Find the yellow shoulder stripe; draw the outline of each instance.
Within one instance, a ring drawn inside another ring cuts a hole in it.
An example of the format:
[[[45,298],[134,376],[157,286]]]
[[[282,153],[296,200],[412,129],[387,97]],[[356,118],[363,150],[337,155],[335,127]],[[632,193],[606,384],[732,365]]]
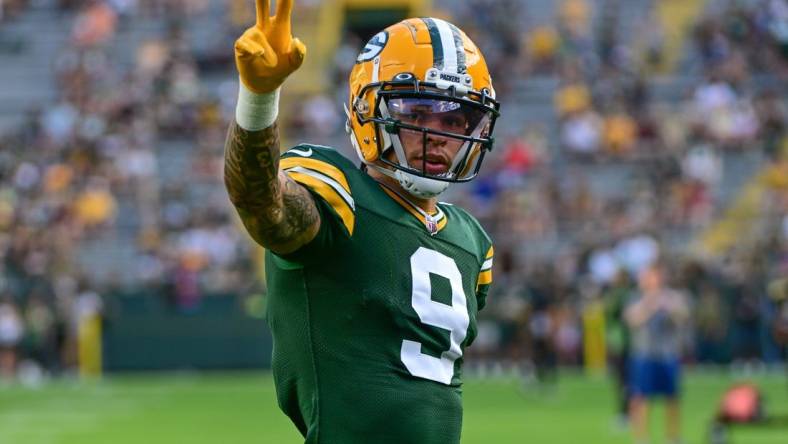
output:
[[[344,173],[332,164],[314,158],[294,157],[280,159],[280,169],[284,170],[290,168],[298,166],[311,169],[319,172],[333,179],[343,187],[347,193],[352,193]]]
[[[291,178],[297,182],[307,186],[322,197],[335,211],[341,219],[349,234],[352,235],[354,230],[355,216],[353,211],[346,201],[329,185],[319,179],[303,173],[292,171],[286,172]]]
[[[492,270],[486,270],[488,271],[481,272],[479,275],[477,282],[477,286],[482,285],[488,285],[492,283]]]
[[[492,247],[491,245],[486,255],[485,259],[489,259],[493,257],[494,253],[493,245]]]

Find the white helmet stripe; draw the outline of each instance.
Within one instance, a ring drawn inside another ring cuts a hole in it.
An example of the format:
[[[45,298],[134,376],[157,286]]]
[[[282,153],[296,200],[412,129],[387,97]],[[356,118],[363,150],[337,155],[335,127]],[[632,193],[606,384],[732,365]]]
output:
[[[441,19],[432,18],[432,19],[439,31],[441,43],[443,48],[444,64],[443,70],[458,73],[458,50],[452,29],[449,23]]]
[[[452,31],[457,52],[458,66],[458,73],[463,74],[467,72],[466,56],[465,51],[464,45],[461,32],[454,24],[448,23]]]
[[[444,50],[442,42],[442,38],[434,19],[430,18],[423,18],[422,20],[427,27],[430,37],[431,45],[433,49],[433,67],[440,70],[444,69]]]

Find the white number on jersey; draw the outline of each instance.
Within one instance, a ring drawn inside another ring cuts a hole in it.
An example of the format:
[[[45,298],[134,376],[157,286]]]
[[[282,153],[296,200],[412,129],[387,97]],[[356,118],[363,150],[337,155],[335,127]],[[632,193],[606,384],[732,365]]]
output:
[[[463,355],[460,345],[466,337],[469,324],[466,296],[463,290],[461,274],[453,259],[436,251],[421,247],[411,256],[412,292],[412,306],[424,324],[442,328],[450,331],[450,345],[449,350],[442,352],[440,358],[421,353],[422,343],[403,339],[401,350],[401,359],[412,375],[450,385],[454,372],[454,361]],[[451,286],[451,306],[432,300],[432,292],[430,278],[431,273],[448,279]]]

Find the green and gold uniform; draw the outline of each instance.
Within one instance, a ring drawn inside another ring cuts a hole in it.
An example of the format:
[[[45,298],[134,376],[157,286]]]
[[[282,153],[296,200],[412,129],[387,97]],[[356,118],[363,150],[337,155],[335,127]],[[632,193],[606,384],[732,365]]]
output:
[[[273,369],[279,405],[305,437],[306,443],[445,444],[459,443],[462,423],[461,370],[463,350],[476,336],[476,315],[483,306],[490,282],[493,251],[491,240],[472,216],[457,207],[441,203],[429,222],[408,200],[380,184],[331,148],[302,144],[283,154],[280,168],[314,195],[323,222],[315,239],[294,253],[282,256],[267,252],[266,271],[269,296],[268,321],[274,338]]]

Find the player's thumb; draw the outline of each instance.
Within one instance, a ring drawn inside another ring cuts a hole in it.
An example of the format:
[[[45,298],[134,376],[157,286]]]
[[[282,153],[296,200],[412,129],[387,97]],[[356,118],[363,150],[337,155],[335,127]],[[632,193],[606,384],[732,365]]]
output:
[[[291,66],[295,69],[301,66],[303,62],[306,55],[306,46],[297,38],[293,38],[291,44],[291,49],[289,57],[290,58]]]

